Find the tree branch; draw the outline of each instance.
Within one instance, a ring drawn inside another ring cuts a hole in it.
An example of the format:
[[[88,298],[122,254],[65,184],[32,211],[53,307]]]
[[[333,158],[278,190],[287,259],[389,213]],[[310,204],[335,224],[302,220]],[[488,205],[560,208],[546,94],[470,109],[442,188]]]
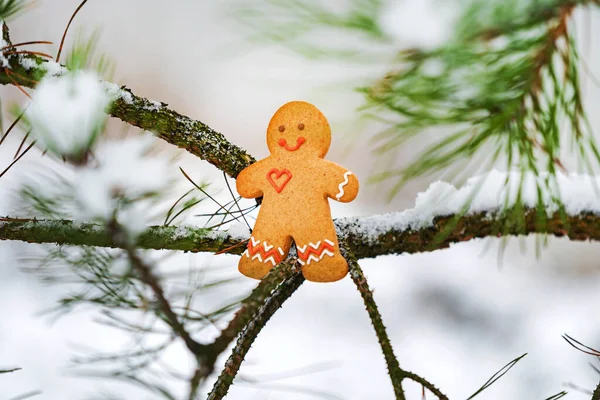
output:
[[[215,383],[212,390],[208,395],[207,400],[218,400],[225,397],[241,365],[253,342],[259,333],[271,317],[282,305],[298,288],[304,282],[304,278],[299,268],[295,268],[294,264],[289,259],[282,264],[284,269],[288,270],[289,277],[280,285],[273,292],[256,311],[250,320],[248,321],[240,335],[230,357],[228,359],[222,372]]]
[[[170,326],[174,333],[182,339],[191,353],[195,355],[198,360],[201,360],[208,346],[201,344],[193,339],[171,307],[169,302],[166,297],[157,277],[153,274],[151,266],[146,263],[138,253],[135,246],[131,244],[127,238],[127,234],[114,219],[108,223],[108,230],[114,241],[120,245],[125,251],[133,267],[140,277],[142,281],[148,285],[152,290],[157,299],[158,305],[165,317],[165,321]]]
[[[117,85],[106,83],[107,89],[113,92],[118,96],[109,114],[129,124],[154,133],[160,138],[197,156],[202,159],[207,161],[234,178],[238,175],[240,171],[255,161],[253,157],[244,150],[230,142],[221,134],[200,121],[192,119],[168,108],[166,103],[152,101],[135,95],[130,90],[123,87],[119,89]],[[9,84],[32,88],[50,71],[54,75],[59,75],[66,72],[65,68],[58,64],[33,55],[13,54],[9,55],[4,54],[9,63],[10,72],[0,67],[0,84]],[[4,23],[2,32],[5,42],[9,44],[3,51],[8,52],[14,49],[11,45],[8,28]]]
[[[342,246],[341,250],[349,265],[350,275],[362,297],[376,334],[387,365],[389,375],[391,379],[395,395],[397,400],[406,400],[402,386],[403,372],[395,355],[392,346],[376,304],[363,272],[357,261],[355,256],[344,247],[346,246]]]
[[[391,379],[396,399],[401,400],[406,399],[402,386],[403,379],[410,379],[420,384],[427,389],[441,400],[449,400],[444,394],[432,384],[420,376],[408,371],[402,369],[394,352],[380,313],[373,297],[373,294],[369,287],[365,276],[355,256],[350,252],[345,244],[341,248],[342,253],[348,262],[351,277],[362,297],[376,334],[388,368],[388,373]]]
[[[346,242],[349,249],[358,259],[375,257],[381,255],[427,252],[448,247],[452,244],[471,240],[475,238],[527,235],[528,234],[547,234],[559,237],[566,236],[573,241],[600,241],[600,215],[588,212],[573,216],[564,216],[558,213],[548,217],[544,224],[540,224],[537,218],[535,209],[527,209],[518,223],[510,221],[499,214],[479,213],[458,217],[454,215],[436,217],[430,226],[412,229],[410,223],[397,217],[400,213],[391,213],[365,217],[342,218],[335,221],[339,238]],[[47,220],[0,218],[0,240],[17,240],[32,243],[55,243],[61,245],[85,245],[105,247],[119,247],[111,238],[102,225],[90,223],[78,223],[66,220]],[[175,250],[198,252],[217,252],[240,243],[245,239],[231,236],[225,231],[210,231],[206,229],[188,226],[152,226],[140,235],[136,244],[140,248]],[[226,251],[231,254],[241,254],[245,246],[237,246]]]
[[[591,400],[600,400],[600,383],[599,383],[593,393]]]

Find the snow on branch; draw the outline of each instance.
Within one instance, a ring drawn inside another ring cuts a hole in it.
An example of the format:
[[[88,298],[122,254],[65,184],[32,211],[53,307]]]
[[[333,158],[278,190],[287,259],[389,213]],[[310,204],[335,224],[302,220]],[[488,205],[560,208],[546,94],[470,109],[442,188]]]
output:
[[[447,183],[436,182],[425,192],[418,195],[415,207],[404,211],[364,217],[343,218],[335,220],[339,238],[347,243],[348,249],[360,259],[384,255],[422,252],[445,248],[452,244],[477,238],[534,234],[547,234],[579,241],[591,240],[600,241],[600,205],[596,191],[599,186],[600,178],[576,175],[558,175],[554,195],[542,193],[541,203],[536,196],[539,180],[531,175],[524,175],[520,192],[516,190],[522,179],[510,179],[516,186],[504,186],[508,174],[493,171],[489,174],[470,179],[466,185],[458,189]],[[69,221],[27,220],[5,218],[0,220],[0,240],[17,240],[35,243],[49,243],[116,247],[101,225],[77,223]],[[228,253],[240,255],[244,248],[243,242],[249,238],[239,234],[234,226],[230,231],[215,231],[189,226],[151,226],[137,237],[137,245],[142,248],[179,250],[197,252],[218,252],[226,248]],[[503,216],[515,206],[518,199],[522,207],[518,221]],[[538,204],[544,204],[546,215],[541,224]],[[561,204],[554,196],[561,194]],[[470,202],[464,213],[466,201]]]
[[[117,98],[109,112],[112,117],[118,118],[129,124],[151,132],[169,143],[184,149],[200,158],[209,162],[232,177],[236,177],[242,169],[254,162],[254,158],[244,150],[230,142],[223,135],[201,122],[180,114],[168,108],[166,104],[143,98],[134,94],[128,89],[109,82],[103,82],[108,93]],[[34,88],[39,81],[46,75],[59,76],[68,72],[62,65],[31,54],[19,54],[9,53],[12,49],[7,26],[3,23],[2,28],[3,49],[0,53],[0,80],[0,84],[5,84],[17,85],[21,87]]]
[[[89,150],[104,127],[105,116],[104,111],[110,105],[111,97],[103,88],[96,74],[89,71],[75,71],[64,74],[60,77],[48,76],[40,82],[29,106],[25,111],[26,121],[31,127],[31,133],[43,150],[47,150],[71,160],[81,160]]]

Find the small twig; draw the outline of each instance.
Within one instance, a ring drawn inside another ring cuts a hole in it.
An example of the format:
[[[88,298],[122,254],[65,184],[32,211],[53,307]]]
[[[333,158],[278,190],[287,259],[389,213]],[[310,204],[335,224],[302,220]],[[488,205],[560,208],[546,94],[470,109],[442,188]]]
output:
[[[33,51],[26,50],[22,50],[18,51],[14,50],[16,51],[12,51],[4,52],[4,55],[8,56],[9,55],[24,54],[35,55],[48,58],[50,59],[54,58],[52,56],[46,53]]]
[[[232,216],[235,220],[239,219],[232,214],[220,203],[206,191],[201,187],[194,182],[191,178],[183,169],[183,168],[179,167],[180,170],[184,176],[187,180],[207,197],[218,205],[220,210],[224,210],[227,214],[233,215]]]
[[[19,154],[29,136],[31,132],[32,131],[28,131],[22,140],[15,153],[13,157],[13,159],[17,159],[15,158],[19,157]]]
[[[249,239],[245,239],[247,240],[241,241],[233,245],[223,249],[215,253],[214,254],[214,255],[218,255],[229,252],[233,249],[237,247],[241,246],[245,244],[249,241]]]
[[[239,338],[230,356],[226,362],[223,370],[214,385],[212,390],[208,395],[207,400],[216,400],[223,399],[226,395],[243,361],[253,342],[261,330],[266,324],[270,318],[281,306],[300,286],[304,282],[304,278],[298,268],[270,295],[266,298],[263,304],[257,311],[246,325]],[[283,263],[284,267],[291,270],[293,266],[289,260]]]
[[[13,72],[10,71],[10,69],[5,67],[4,70],[4,71],[7,76],[15,86],[17,86],[18,89],[29,98],[31,99],[31,97],[23,88],[14,78],[13,76]]]
[[[61,54],[63,48],[67,33],[72,22],[77,14],[85,4],[88,0],[83,0],[82,2],[77,8],[72,15],[66,27],[61,40],[58,52],[56,58],[56,62],[59,62]]]
[[[264,306],[265,301],[280,284],[297,274],[287,263],[280,263],[269,272],[246,299],[242,301],[242,305],[228,325],[214,341],[210,346],[214,352],[220,353],[226,349],[229,345],[249,322],[259,309]]]
[[[388,373],[391,379],[396,399],[401,400],[406,399],[402,385],[402,381],[405,376],[404,372],[400,367],[398,360],[395,355],[392,346],[376,304],[363,272],[358,263],[355,256],[342,245],[342,254],[348,262],[351,277],[358,289],[362,297],[376,334],[388,368]]]
[[[22,42],[14,44],[10,44],[1,48],[0,47],[0,51],[3,51],[7,49],[12,48],[28,45],[37,44],[53,44],[53,42],[47,41],[28,41],[26,42]]]
[[[596,356],[600,356],[600,351],[599,351],[588,346],[578,341],[570,336],[566,334],[562,335],[563,339],[570,345],[576,349],[586,354]]]
[[[593,393],[591,400],[600,400],[600,384],[599,382],[596,388]]]
[[[34,141],[33,141],[19,157],[13,160],[8,166],[1,174],[0,172],[0,179],[28,152],[34,146],[36,142]]]
[[[13,368],[7,369],[0,369],[0,374],[7,373],[12,373],[20,370],[23,368],[17,367]]]
[[[411,372],[403,370],[403,374],[406,378],[418,383],[422,385],[422,387],[428,390],[433,394],[438,397],[439,400],[448,400],[448,397],[445,395],[431,383],[426,380],[418,375]],[[423,390],[423,396],[426,394]]]
[[[237,207],[242,217],[250,232],[252,232],[252,229],[250,225],[246,219],[244,213],[243,214],[239,204],[229,184],[227,176],[225,172],[223,172],[223,176],[228,190],[232,197],[232,199]]]
[[[135,248],[126,238],[127,234],[114,218],[108,223],[108,228],[113,240],[120,243],[122,247],[125,251],[132,265],[138,273],[140,277],[152,290],[157,298],[160,309],[166,317],[166,321],[173,330],[184,342],[187,348],[197,357],[201,357],[208,347],[194,340],[176,315],[166,297],[157,277],[153,273],[151,267],[140,257]]]
[[[15,127],[22,118],[24,114],[24,112],[22,112],[12,123],[2,137],[1,139],[0,137],[0,146],[4,142],[6,138],[9,134]]]

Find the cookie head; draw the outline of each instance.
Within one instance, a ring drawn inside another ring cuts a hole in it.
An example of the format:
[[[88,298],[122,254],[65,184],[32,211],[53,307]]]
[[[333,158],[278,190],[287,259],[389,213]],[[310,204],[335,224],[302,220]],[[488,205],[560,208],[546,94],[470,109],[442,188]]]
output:
[[[295,101],[286,104],[279,108],[273,116],[267,129],[267,144],[270,152],[274,155],[297,157],[313,156],[324,157],[329,150],[331,139],[331,131],[327,120],[323,114],[313,105],[309,103],[299,101]]]

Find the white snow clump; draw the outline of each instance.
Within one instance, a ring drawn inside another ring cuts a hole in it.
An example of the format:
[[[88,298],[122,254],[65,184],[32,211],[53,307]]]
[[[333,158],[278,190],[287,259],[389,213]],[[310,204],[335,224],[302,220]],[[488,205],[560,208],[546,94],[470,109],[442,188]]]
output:
[[[98,163],[96,167],[85,166],[79,169],[74,190],[79,210],[78,218],[85,221],[94,220],[108,221],[115,217],[120,225],[124,227],[130,234],[135,236],[146,228],[152,208],[154,195],[167,188],[172,181],[170,175],[166,172],[170,170],[168,160],[160,158],[146,156],[154,139],[150,136],[143,136],[130,139],[110,141],[100,144],[94,155]]]
[[[87,71],[73,71],[59,77],[47,76],[37,85],[30,104],[25,113],[26,118],[32,129],[31,133],[41,147],[61,156],[77,158],[88,151],[103,128],[106,118],[105,112],[112,99],[106,91],[95,73]]]

